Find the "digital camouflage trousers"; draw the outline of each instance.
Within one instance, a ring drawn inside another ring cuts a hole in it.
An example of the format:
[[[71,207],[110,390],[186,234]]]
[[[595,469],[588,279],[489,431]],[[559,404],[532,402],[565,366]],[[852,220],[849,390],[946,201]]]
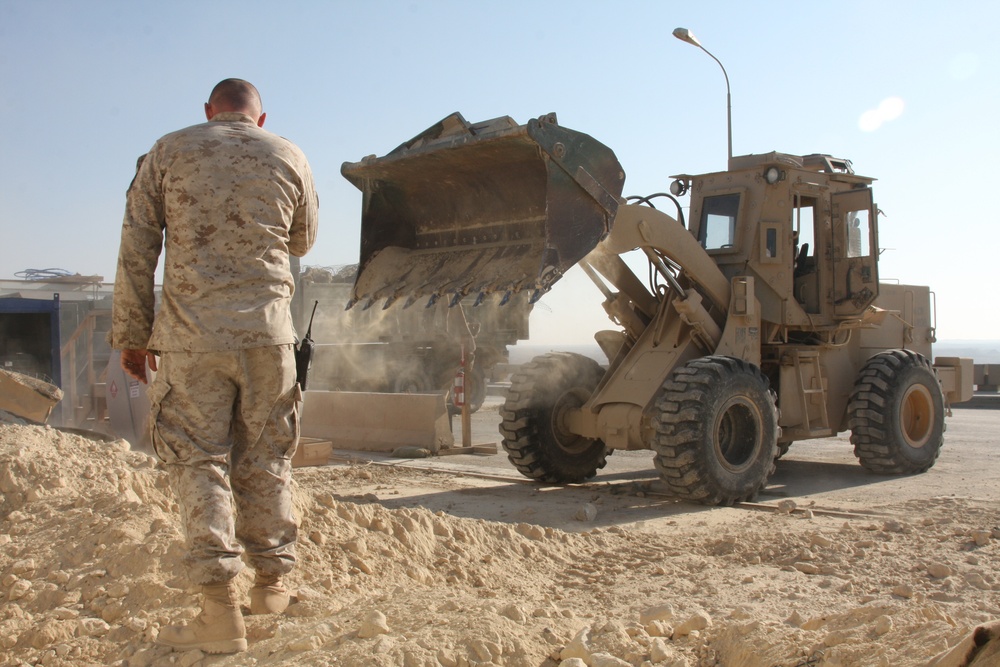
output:
[[[226,582],[243,570],[243,557],[259,574],[284,575],[294,567],[297,526],[292,510],[291,459],[298,442],[300,389],[296,383],[293,345],[281,345],[220,352],[163,352],[160,358],[159,369],[149,393],[153,449],[166,466],[181,512],[187,548],[185,562],[191,582],[198,585]]]

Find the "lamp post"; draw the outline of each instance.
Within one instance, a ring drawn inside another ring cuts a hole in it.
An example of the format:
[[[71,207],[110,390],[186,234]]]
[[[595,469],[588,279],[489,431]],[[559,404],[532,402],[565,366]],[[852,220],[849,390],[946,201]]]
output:
[[[690,30],[678,27],[671,33],[680,40],[695,46],[699,48],[707,54],[718,63],[723,72],[725,79],[727,91],[727,121],[728,143],[728,158],[731,159],[733,154],[732,147],[732,127],[731,98],[730,85],[728,75],[720,60],[717,58],[702,45]]]

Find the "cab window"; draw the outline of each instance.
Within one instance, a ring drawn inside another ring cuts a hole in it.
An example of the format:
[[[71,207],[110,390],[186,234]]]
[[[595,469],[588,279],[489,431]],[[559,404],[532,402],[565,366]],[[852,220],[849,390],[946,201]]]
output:
[[[700,240],[703,248],[710,249],[733,248],[736,243],[736,232],[740,201],[740,193],[706,197],[703,201],[700,225]]]
[[[816,206],[817,202],[816,198],[795,194],[792,213],[793,217],[793,237],[796,267],[796,273],[807,272],[815,267],[815,257],[817,253],[815,234]]]
[[[867,257],[871,254],[870,243],[870,231],[869,210],[849,211],[846,215],[845,228],[847,236],[847,258]]]

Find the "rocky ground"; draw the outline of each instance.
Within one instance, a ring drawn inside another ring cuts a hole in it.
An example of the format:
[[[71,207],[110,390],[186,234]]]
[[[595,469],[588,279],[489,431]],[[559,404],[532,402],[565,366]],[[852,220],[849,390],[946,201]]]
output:
[[[307,665],[437,667],[563,667],[688,666],[922,665],[987,620],[1000,618],[1000,520],[997,503],[952,496],[885,504],[865,513],[813,511],[787,503],[774,512],[737,508],[694,509],[655,520],[623,525],[592,521],[594,506],[608,519],[607,491],[583,489],[566,504],[566,522],[559,528],[515,519],[506,523],[476,519],[476,503],[496,502],[482,487],[490,482],[437,472],[358,464],[296,469],[296,507],[301,525],[299,563],[292,582],[300,600],[281,615],[247,617],[250,651],[233,657],[171,652],[152,643],[160,626],[193,616],[197,598],[178,567],[182,544],[176,506],[159,463],[125,444],[28,424],[7,416],[0,428],[0,665],[239,666]],[[433,511],[418,500],[431,494],[450,495],[462,512]],[[640,486],[626,499],[635,505],[650,502]],[[524,503],[539,502],[538,494],[524,486]],[[238,581],[245,593],[251,576],[244,572]]]

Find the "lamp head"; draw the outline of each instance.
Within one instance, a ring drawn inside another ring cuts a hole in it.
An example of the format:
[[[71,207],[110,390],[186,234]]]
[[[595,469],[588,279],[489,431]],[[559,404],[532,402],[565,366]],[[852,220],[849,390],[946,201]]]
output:
[[[678,27],[672,33],[676,38],[700,48],[703,48],[699,41],[689,29]]]

